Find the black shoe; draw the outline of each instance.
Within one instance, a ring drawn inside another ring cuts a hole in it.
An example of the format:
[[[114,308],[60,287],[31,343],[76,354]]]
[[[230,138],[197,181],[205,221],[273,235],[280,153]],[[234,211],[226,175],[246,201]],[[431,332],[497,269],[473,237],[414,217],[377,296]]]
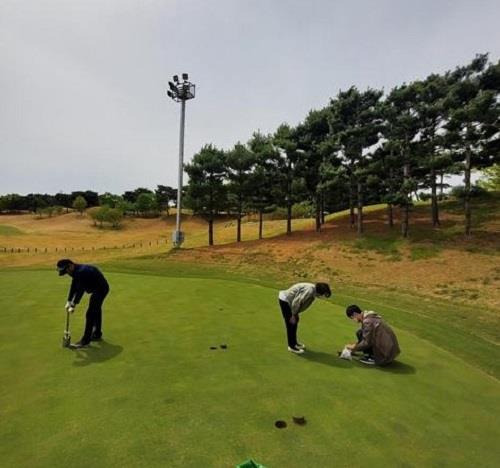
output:
[[[359,359],[360,362],[367,365],[375,365],[375,359],[374,361],[373,357],[367,356],[362,357],[364,358]]]
[[[98,342],[102,341],[103,340],[102,336],[92,336],[91,339],[91,341]]]
[[[289,351],[296,354],[303,354],[304,352],[304,350],[299,348],[295,346],[296,347],[290,347],[289,345],[288,350]]]
[[[69,347],[72,349],[80,349],[88,347],[90,345],[87,343],[82,343],[81,341],[70,345]]]

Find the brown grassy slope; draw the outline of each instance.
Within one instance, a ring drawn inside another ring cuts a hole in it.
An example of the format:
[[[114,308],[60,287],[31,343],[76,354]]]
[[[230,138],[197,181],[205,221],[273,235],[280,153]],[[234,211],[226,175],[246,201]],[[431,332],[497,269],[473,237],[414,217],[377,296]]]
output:
[[[456,203],[445,204],[441,213],[442,227],[433,230],[430,224],[429,206],[417,206],[412,215],[409,240],[400,238],[398,223],[392,230],[386,225],[384,209],[366,213],[365,234],[360,237],[349,228],[347,216],[332,216],[320,233],[314,232],[312,220],[295,220],[291,237],[284,235],[285,221],[266,221],[265,226],[265,240],[256,240],[258,224],[251,221],[243,225],[243,243],[234,243],[236,227],[234,221],[219,221],[215,227],[215,240],[219,245],[207,248],[207,222],[195,217],[186,217],[183,224],[187,240],[182,250],[168,256],[178,261],[224,265],[228,269],[236,269],[252,274],[262,270],[290,281],[323,279],[334,284],[339,282],[424,295],[495,308],[500,307],[500,258],[499,254],[500,211],[497,197],[486,201],[476,202],[474,208],[474,234],[470,240],[461,235],[463,218],[460,205]],[[82,262],[103,262],[107,260],[149,255],[157,256],[170,250],[170,236],[175,224],[174,215],[167,219],[127,219],[122,230],[97,229],[88,218],[72,213],[52,218],[36,219],[31,215],[0,216],[0,225],[16,227],[21,233],[3,235],[0,229],[0,247],[23,248],[30,247],[30,254],[0,253],[0,266],[52,266],[60,256],[68,256]],[[48,248],[48,252],[39,253],[42,248]]]
[[[386,225],[385,212],[381,210],[367,214],[364,235],[360,237],[349,227],[347,216],[327,223],[320,233],[314,232],[311,227],[303,231],[295,232],[290,236],[282,235],[270,239],[183,250],[174,254],[177,261],[202,262],[224,264],[229,268],[237,268],[251,273],[260,269],[286,278],[290,281],[303,280],[323,280],[335,283],[341,282],[366,287],[392,289],[413,294],[450,299],[460,302],[499,308],[500,304],[500,235],[500,211],[496,202],[490,201],[481,209],[486,212],[485,219],[477,218],[474,235],[468,240],[462,234],[462,216],[458,214],[456,205],[449,203],[447,211],[441,213],[441,228],[433,229],[429,224],[429,206],[418,206],[413,214],[410,239],[404,240],[400,237],[398,223],[392,230]]]

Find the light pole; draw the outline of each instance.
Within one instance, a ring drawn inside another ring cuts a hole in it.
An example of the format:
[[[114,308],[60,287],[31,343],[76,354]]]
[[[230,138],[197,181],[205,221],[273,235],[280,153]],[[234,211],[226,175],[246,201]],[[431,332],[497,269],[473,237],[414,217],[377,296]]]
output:
[[[181,204],[183,181],[183,167],[184,145],[185,110],[185,101],[195,97],[195,85],[188,81],[188,74],[183,72],[181,82],[177,74],[173,76],[173,81],[168,82],[170,88],[167,92],[168,96],[177,102],[181,102],[180,130],[179,145],[179,162],[178,181],[177,202],[176,225],[176,229],[172,235],[172,240],[175,247],[180,247],[180,246],[184,240],[184,234],[181,230]]]

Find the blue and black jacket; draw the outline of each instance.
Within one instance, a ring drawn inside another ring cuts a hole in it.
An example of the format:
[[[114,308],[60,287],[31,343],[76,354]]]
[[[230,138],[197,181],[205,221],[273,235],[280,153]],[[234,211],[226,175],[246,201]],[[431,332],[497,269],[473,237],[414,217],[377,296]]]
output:
[[[109,290],[109,285],[105,278],[98,268],[91,265],[80,264],[76,264],[73,272],[72,281],[68,297],[68,301],[72,301],[75,305],[79,303],[84,293],[101,293],[106,294]]]

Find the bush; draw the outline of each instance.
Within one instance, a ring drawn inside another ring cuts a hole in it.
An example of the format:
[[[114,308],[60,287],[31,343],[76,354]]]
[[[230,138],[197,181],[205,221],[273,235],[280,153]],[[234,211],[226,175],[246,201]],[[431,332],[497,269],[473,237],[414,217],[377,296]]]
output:
[[[315,216],[315,207],[309,202],[305,201],[303,202],[297,203],[292,206],[292,219],[303,218],[311,218]]]
[[[155,195],[148,193],[141,193],[138,197],[135,205],[138,212],[144,217],[154,217],[158,216],[158,208]]]
[[[303,202],[292,204],[292,219],[307,218],[311,218],[315,216],[315,209],[313,204],[307,201]],[[287,219],[287,207],[278,207],[265,218],[273,220],[278,219]]]
[[[500,164],[496,164],[492,166],[483,170],[483,174],[481,178],[477,184],[488,191],[500,191]]]
[[[94,223],[94,226],[97,226],[97,222],[101,228],[106,219],[106,214],[107,212],[110,208],[109,207],[105,205],[106,206],[97,207],[93,207],[87,210],[88,215],[90,216]]]
[[[99,223],[99,227],[103,227],[103,223],[108,223],[114,228],[121,228],[121,222],[123,219],[123,211],[118,208],[111,208],[106,205],[99,207],[93,207],[87,210],[88,214],[94,222],[94,226],[97,226],[97,223]]]
[[[87,206],[87,203],[84,197],[80,195],[75,198],[72,207],[77,210],[82,216],[83,212]]]
[[[106,211],[104,216],[106,222],[110,223],[113,228],[118,228],[121,226],[121,222],[123,218],[123,213],[120,209],[116,208],[111,208],[107,210]]]
[[[37,214],[39,218],[47,217],[51,217],[55,215],[60,215],[64,212],[64,207],[60,206],[47,206],[45,207],[40,207],[36,209],[36,214]]]
[[[477,198],[488,197],[489,195],[488,191],[483,187],[476,185],[471,186],[470,195],[471,198]],[[457,186],[453,187],[449,194],[458,199],[465,199],[465,186]]]

